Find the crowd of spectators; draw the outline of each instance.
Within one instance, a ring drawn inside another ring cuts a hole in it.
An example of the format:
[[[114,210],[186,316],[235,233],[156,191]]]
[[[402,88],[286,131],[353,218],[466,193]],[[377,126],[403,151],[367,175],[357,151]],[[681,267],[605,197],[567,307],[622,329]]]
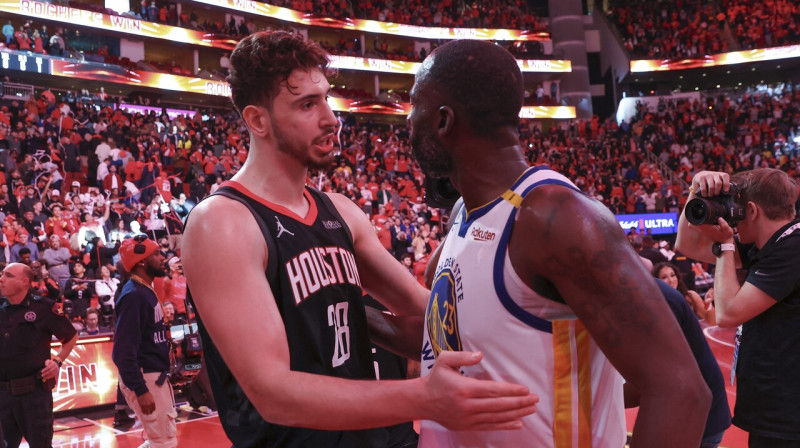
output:
[[[57,56],[66,56],[71,48],[62,36],[63,32],[61,28],[55,28],[52,35],[46,24],[36,26],[29,19],[15,28],[14,23],[10,19],[2,26],[3,42],[7,48],[23,51],[28,51],[41,54],[51,54]]]
[[[779,91],[749,91],[737,95],[706,95],[694,100],[661,100],[655,110],[650,110],[641,102],[632,121],[619,124],[613,119],[602,120],[596,116],[589,120],[565,121],[543,133],[532,121],[521,127],[522,142],[528,146],[528,159],[533,164],[546,164],[564,173],[585,191],[603,202],[615,213],[630,213],[678,211],[687,193],[686,187],[695,173],[704,170],[724,171],[729,173],[761,167],[780,168],[795,177],[800,177],[800,91],[788,89]]]
[[[131,114],[105,106],[99,110],[71,96],[57,100],[47,91],[27,101],[5,101],[0,112],[0,221],[3,225],[0,261],[34,263],[41,280],[39,293],[58,299],[67,298],[73,317],[81,319],[90,305],[109,305],[97,291],[118,275],[115,264],[119,241],[135,232],[145,232],[159,242],[168,258],[179,254],[183,221],[194,205],[237,172],[247,158],[248,132],[234,110],[196,112],[195,116],[170,119],[164,114]],[[685,183],[695,172],[705,169],[733,172],[763,166],[778,167],[799,178],[797,137],[800,126],[800,93],[788,88],[777,92],[749,92],[739,96],[711,95],[694,100],[663,100],[651,111],[642,103],[630,123],[600,118],[554,122],[543,128],[540,121],[523,120],[520,126],[521,141],[531,165],[546,164],[570,177],[582,190],[606,204],[615,214],[678,211],[686,198]],[[358,120],[352,115],[342,116],[341,153],[334,167],[309,176],[308,185],[348,196],[369,215],[381,242],[421,281],[429,255],[439,243],[448,215],[424,204],[424,176],[411,157],[407,127]]]
[[[619,31],[625,47],[633,57],[655,59],[695,58],[732,51],[788,45],[800,42],[800,3],[788,0],[717,0],[713,1],[687,0],[610,0],[605,12]]]

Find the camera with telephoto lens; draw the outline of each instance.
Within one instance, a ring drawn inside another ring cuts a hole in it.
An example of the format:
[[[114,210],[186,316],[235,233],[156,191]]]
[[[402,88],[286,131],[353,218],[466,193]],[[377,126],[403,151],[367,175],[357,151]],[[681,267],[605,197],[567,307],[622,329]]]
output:
[[[739,222],[745,218],[746,208],[740,204],[741,200],[741,192],[735,183],[730,183],[730,187],[728,193],[721,193],[720,195],[706,198],[698,196],[687,203],[685,213],[687,220],[693,225],[716,224],[720,217],[724,219],[731,227],[735,227]]]

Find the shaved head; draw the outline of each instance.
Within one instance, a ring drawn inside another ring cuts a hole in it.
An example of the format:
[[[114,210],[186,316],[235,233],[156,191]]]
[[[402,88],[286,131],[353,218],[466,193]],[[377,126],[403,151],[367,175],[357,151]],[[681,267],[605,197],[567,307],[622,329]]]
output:
[[[9,271],[22,278],[27,278],[31,283],[34,279],[34,272],[29,266],[22,263],[9,263],[3,271]]]
[[[470,125],[478,135],[491,136],[498,128],[507,126],[516,127],[519,123],[519,114],[524,100],[524,83],[521,71],[514,57],[504,48],[489,42],[473,40],[455,40],[435,49],[423,63],[417,74],[414,89],[440,93],[446,97],[446,102],[467,117]]]
[[[33,271],[27,265],[20,263],[11,263],[4,268],[2,276],[0,278],[0,293],[6,297],[11,304],[19,304],[28,295],[34,276]]]

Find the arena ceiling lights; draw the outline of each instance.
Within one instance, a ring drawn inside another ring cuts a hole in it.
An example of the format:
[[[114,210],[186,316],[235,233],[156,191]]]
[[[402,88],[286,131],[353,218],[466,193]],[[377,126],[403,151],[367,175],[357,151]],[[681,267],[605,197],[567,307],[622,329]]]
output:
[[[632,73],[639,73],[688,69],[732,65],[737,64],[796,58],[800,57],[800,45],[787,46],[731,52],[705,56],[698,58],[655,60],[631,60],[630,69]]]
[[[374,72],[378,72],[402,74],[415,74],[421,64],[417,62],[412,62],[393,60],[363,58],[359,57],[335,55],[330,55],[331,67],[341,70],[360,70]],[[565,60],[516,60],[521,72],[538,73],[563,73],[572,71],[571,61]]]
[[[134,86],[223,97],[230,97],[230,86],[225,82],[206,79],[131,69],[119,66],[90,62],[82,62],[44,55],[32,55],[14,50],[2,49],[0,53],[0,68],[4,69],[38,74],[98,81]],[[331,97],[329,103],[334,111],[343,112],[406,115],[411,111],[411,103],[389,103],[374,101],[364,101]],[[568,119],[576,117],[575,107],[559,106],[522,107],[521,118],[543,118]]]
[[[217,36],[199,31],[151,22],[129,17],[111,15],[32,0],[0,0],[0,11],[96,28],[104,30],[227,50],[233,50],[238,42],[234,39]],[[336,69],[353,70],[402,74],[415,74],[421,64],[414,62],[331,55],[331,66]],[[522,72],[539,73],[560,73],[573,71],[569,60],[542,60],[517,60],[518,64]],[[277,18],[303,16],[297,11],[255,2],[247,2],[250,7],[258,9],[266,9]],[[412,27],[412,28],[434,32],[455,31],[459,33],[463,31],[479,31],[485,35],[495,35],[499,33],[522,33],[518,30],[488,30]],[[221,0],[220,6],[233,5],[235,0]],[[384,25],[401,26],[396,24],[368,21],[360,21]],[[192,0],[216,5],[215,0]]]
[[[339,19],[328,17],[322,17],[264,3],[248,0],[187,0],[190,2],[201,3],[229,9],[239,13],[244,12],[303,25],[334,28],[418,38],[451,40],[462,39],[517,41],[545,41],[550,40],[550,34],[545,32],[532,33],[522,30],[500,29],[427,27],[351,18]]]

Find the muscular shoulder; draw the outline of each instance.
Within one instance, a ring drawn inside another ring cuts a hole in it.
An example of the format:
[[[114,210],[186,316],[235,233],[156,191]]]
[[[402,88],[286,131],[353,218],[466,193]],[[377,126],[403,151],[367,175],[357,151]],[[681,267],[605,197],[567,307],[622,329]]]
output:
[[[245,262],[257,262],[266,263],[266,244],[258,224],[249,209],[242,203],[225,197],[215,196],[205,200],[192,210],[188,219],[182,243],[182,259],[187,272],[193,271],[192,267],[201,267],[201,272],[206,272],[210,269],[218,270],[230,265],[235,266]]]
[[[244,204],[229,198],[218,196],[213,196],[204,200],[191,211],[186,225],[185,238],[201,238],[213,236],[215,239],[227,237],[237,240],[242,239],[243,231],[250,231],[258,228],[251,213]]]
[[[619,225],[610,212],[603,204],[577,191],[562,186],[552,185],[545,185],[532,190],[523,200],[510,242],[512,253],[517,252],[515,267],[519,269],[548,276],[558,270],[578,268],[595,262],[602,263],[601,257],[629,247],[620,247],[628,243]],[[568,272],[557,272],[564,275]]]
[[[363,230],[364,225],[368,225],[369,223],[364,212],[349,198],[339,193],[323,193],[331,200],[339,213],[344,218],[348,225],[354,233],[354,237],[358,232]]]
[[[363,216],[363,212],[355,205],[351,199],[339,193],[332,193],[320,192],[327,196],[332,202],[338,211],[347,219],[349,218],[344,214],[351,214],[355,211],[360,212]]]
[[[570,232],[579,230],[576,226],[589,226],[611,222],[616,223],[613,217],[603,204],[573,189],[558,185],[545,185],[533,189],[524,199],[521,205],[516,227],[520,226],[536,228],[543,231],[552,232],[563,229]]]

